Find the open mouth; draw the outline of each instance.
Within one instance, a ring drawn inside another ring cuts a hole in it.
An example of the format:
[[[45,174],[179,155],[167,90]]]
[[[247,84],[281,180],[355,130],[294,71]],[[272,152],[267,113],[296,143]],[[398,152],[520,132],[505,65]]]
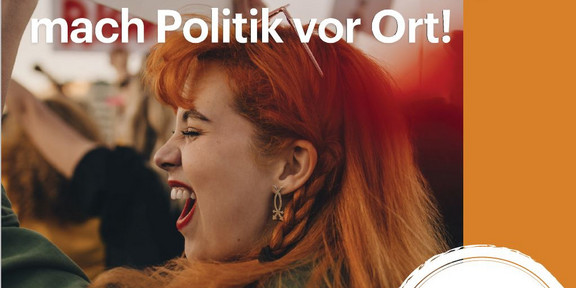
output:
[[[176,226],[178,230],[182,230],[191,220],[193,216],[195,210],[196,204],[196,200],[189,197],[186,201],[185,206],[183,210],[176,223]]]
[[[192,188],[178,181],[169,181],[169,185],[172,187],[171,192],[171,197],[173,200],[180,199],[186,199],[185,205],[176,223],[177,229],[182,230],[191,220],[193,216],[195,210],[196,204],[196,195]]]

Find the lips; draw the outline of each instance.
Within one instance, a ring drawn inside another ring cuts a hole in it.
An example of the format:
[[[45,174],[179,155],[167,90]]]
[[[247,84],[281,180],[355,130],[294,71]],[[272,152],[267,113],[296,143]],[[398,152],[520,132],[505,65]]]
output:
[[[196,205],[196,200],[190,198],[186,200],[185,206],[181,214],[176,223],[176,226],[178,230],[182,230],[192,219],[195,209]]]
[[[167,182],[172,189],[171,194],[171,199],[186,199],[185,206],[180,215],[176,223],[177,230],[182,230],[192,219],[195,210],[196,204],[196,197],[195,193],[191,187],[179,181],[172,180]]]

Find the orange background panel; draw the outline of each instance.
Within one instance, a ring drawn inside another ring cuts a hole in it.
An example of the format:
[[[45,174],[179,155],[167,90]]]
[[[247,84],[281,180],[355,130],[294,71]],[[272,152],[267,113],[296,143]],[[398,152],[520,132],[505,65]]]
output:
[[[465,244],[492,244],[519,250],[545,266],[565,287],[576,287],[576,274],[573,270],[576,265],[576,181],[576,31],[576,1],[497,1],[464,1],[464,238]]]

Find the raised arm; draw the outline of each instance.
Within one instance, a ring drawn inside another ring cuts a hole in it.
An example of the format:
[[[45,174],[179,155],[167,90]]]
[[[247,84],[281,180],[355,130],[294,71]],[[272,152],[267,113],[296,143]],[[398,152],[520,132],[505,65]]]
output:
[[[46,239],[39,234],[26,229],[21,229],[16,216],[12,211],[10,203],[5,194],[4,188],[2,185],[2,222],[2,286],[9,287],[84,287],[88,285],[88,279],[80,269],[67,257]],[[2,37],[1,104],[3,110],[13,67],[21,36],[30,17],[37,3],[37,0],[2,0]],[[10,167],[3,167],[4,170]]]
[[[1,43],[2,58],[1,59],[2,65],[1,96],[1,107],[3,111],[5,102],[5,98],[9,83],[10,83],[11,75],[21,38],[27,23],[29,20],[36,6],[38,0],[1,0],[2,4]]]
[[[41,102],[34,97],[28,90],[15,81],[12,81],[8,93],[7,105],[11,116],[17,117],[30,139],[48,162],[61,173],[68,178],[72,177],[75,168],[85,154],[95,148],[98,144],[86,138],[76,131]]]

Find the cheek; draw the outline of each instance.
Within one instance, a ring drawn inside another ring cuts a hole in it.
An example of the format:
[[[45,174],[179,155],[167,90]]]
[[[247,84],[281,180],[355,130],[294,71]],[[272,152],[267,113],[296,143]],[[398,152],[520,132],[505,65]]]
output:
[[[197,232],[190,238],[211,257],[219,255],[231,255],[251,248],[256,241],[259,241],[268,221],[271,216],[271,208],[272,194],[271,189],[272,181],[265,169],[260,168],[255,163],[252,152],[246,143],[235,142],[208,141],[204,142],[198,141],[182,154],[184,172],[197,194],[198,204],[195,216],[197,220]]]
[[[229,142],[207,139],[199,139],[195,142],[190,144],[182,155],[182,163],[184,172],[191,182],[193,188],[200,190],[197,192],[201,193],[203,189],[209,189],[215,187],[233,186],[243,179],[250,178],[252,169],[251,164],[242,143]]]
[[[184,172],[197,195],[199,206],[205,208],[217,207],[220,211],[217,218],[233,219],[234,215],[222,212],[227,211],[242,213],[250,211],[257,211],[267,208],[266,201],[272,193],[266,193],[273,184],[266,170],[260,167],[255,163],[253,153],[248,143],[240,138],[224,141],[220,139],[206,137],[205,139],[198,138],[196,143],[192,143],[182,156]]]

